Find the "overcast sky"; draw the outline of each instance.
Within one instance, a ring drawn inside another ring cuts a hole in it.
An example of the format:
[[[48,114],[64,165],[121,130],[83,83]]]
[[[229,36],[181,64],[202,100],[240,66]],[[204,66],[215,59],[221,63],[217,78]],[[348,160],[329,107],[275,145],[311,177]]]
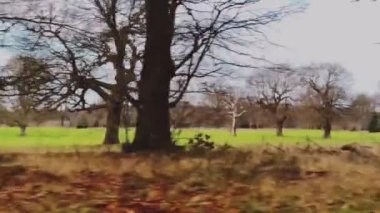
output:
[[[361,2],[355,2],[352,0],[308,0],[309,5],[307,9],[302,13],[290,16],[281,22],[272,26],[267,34],[270,40],[285,47],[280,47],[268,46],[265,51],[266,57],[277,62],[286,62],[292,64],[303,64],[313,62],[337,62],[341,64],[353,74],[354,79],[353,92],[358,93],[362,92],[367,93],[372,93],[379,89],[377,85],[380,80],[380,2],[375,2],[371,0],[361,0]]]
[[[279,63],[287,63],[299,65],[306,64],[312,62],[337,62],[341,64],[353,73],[354,79],[353,91],[357,93],[372,93],[379,89],[377,85],[380,80],[380,1],[364,0],[360,2],[355,2],[352,0],[305,0],[309,5],[305,11],[288,17],[282,21],[273,25],[266,33],[270,41],[283,46],[284,47],[277,47],[269,44],[264,50],[263,54],[266,58]],[[4,64],[11,54],[8,50],[0,49],[0,64]],[[266,0],[266,4],[271,5],[278,5],[281,0]]]

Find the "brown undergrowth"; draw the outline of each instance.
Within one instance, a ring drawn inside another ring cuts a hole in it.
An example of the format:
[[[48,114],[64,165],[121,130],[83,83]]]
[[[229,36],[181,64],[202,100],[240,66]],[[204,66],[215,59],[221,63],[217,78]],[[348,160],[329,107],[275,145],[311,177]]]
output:
[[[164,212],[247,212],[362,212],[375,212],[380,210],[380,152],[377,147],[366,147],[353,144],[348,147],[336,148],[328,148],[310,144],[305,146],[277,147],[268,145],[249,150],[238,149],[218,150],[204,154],[190,153],[172,154],[168,155],[160,154],[77,153],[17,154],[3,154],[0,160],[0,212]]]

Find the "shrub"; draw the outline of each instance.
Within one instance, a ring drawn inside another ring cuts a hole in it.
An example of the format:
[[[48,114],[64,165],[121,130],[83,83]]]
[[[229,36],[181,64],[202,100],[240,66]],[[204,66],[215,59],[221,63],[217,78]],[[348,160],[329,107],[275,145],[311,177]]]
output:
[[[79,117],[77,124],[77,128],[80,129],[87,128],[89,127],[89,123],[87,117],[84,115],[83,115]]]
[[[171,132],[171,140],[174,145],[178,144],[178,139],[180,136],[182,132],[182,130],[180,129],[173,129]]]
[[[205,153],[205,152],[213,150],[215,147],[215,145],[213,141],[211,141],[211,137],[209,135],[201,133],[194,135],[194,138],[189,139],[187,146],[188,151],[199,153]]]
[[[379,124],[378,121],[378,117],[377,113],[373,113],[373,114],[370,121],[368,126],[368,130],[370,133],[379,132],[380,132]]]

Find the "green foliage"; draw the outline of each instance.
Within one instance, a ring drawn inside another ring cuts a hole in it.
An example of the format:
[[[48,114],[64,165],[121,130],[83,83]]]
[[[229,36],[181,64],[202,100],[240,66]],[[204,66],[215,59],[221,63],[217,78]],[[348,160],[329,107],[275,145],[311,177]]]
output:
[[[207,134],[199,133],[195,135],[194,138],[189,139],[187,146],[187,148],[190,152],[191,151],[199,153],[202,153],[213,150],[215,148],[215,144],[212,140],[211,142],[211,136]]]
[[[376,132],[380,132],[380,126],[378,121],[379,121],[377,113],[373,113],[373,114],[369,123],[368,127],[368,131],[372,133]]]
[[[222,145],[217,147],[218,149],[218,151],[228,151],[234,148],[234,147],[226,143]]]
[[[180,129],[173,129],[171,132],[171,139],[173,144],[178,144],[179,140],[178,142],[178,139],[182,133],[182,130]]]

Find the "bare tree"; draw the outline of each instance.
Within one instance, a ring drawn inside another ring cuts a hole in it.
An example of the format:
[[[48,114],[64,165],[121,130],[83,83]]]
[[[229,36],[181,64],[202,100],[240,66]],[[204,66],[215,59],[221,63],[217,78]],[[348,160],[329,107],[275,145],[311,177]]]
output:
[[[265,110],[263,110],[257,102],[254,97],[248,96],[243,102],[243,106],[246,110],[247,112],[243,115],[246,117],[248,126],[250,128],[259,128],[263,126],[263,120],[267,120],[265,119],[267,118]]]
[[[243,99],[244,99],[236,88],[230,87],[217,86],[216,84],[213,84],[208,86],[207,91],[210,101],[215,104],[215,107],[223,109],[224,112],[228,114],[231,119],[231,123],[230,128],[231,134],[235,136],[237,135],[237,121],[239,117],[240,117],[246,112],[243,107]]]
[[[190,102],[186,101],[181,101],[176,107],[171,109],[170,113],[171,121],[171,129],[174,130],[183,127],[189,126],[188,120],[187,118],[192,115],[193,110],[193,106]]]
[[[324,132],[324,138],[330,138],[331,136],[332,124],[334,117],[341,114],[344,108],[347,108],[348,102],[348,93],[349,85],[351,82],[351,74],[344,68],[338,64],[326,63],[321,64],[313,64],[304,68],[303,67],[302,81],[307,88],[307,94],[303,97],[308,100],[309,106],[317,112],[322,120]]]
[[[24,51],[32,51],[37,57],[45,58],[53,68],[50,76],[54,76],[48,95],[48,100],[50,107],[54,108],[66,103],[72,110],[107,107],[107,128],[104,143],[109,144],[119,143],[119,129],[123,104],[130,94],[129,85],[135,81],[138,74],[137,67],[141,66],[141,62],[144,39],[144,10],[141,1],[117,0],[107,0],[63,1],[53,3],[47,0],[40,1],[16,1],[10,4],[10,8],[18,6],[17,10],[4,9],[4,16],[0,17],[3,22],[2,27],[9,33],[22,34],[21,38],[13,42]],[[95,93],[104,100],[105,104],[101,106],[91,106],[87,97],[89,93]]]
[[[285,122],[289,115],[290,108],[293,103],[296,90],[299,81],[296,76],[294,72],[287,66],[281,66],[273,68],[272,70],[264,70],[257,73],[251,77],[248,81],[248,83],[252,88],[254,92],[253,97],[252,97],[261,108],[269,112],[272,118],[275,123],[276,128],[277,136],[283,136],[283,127]]]

